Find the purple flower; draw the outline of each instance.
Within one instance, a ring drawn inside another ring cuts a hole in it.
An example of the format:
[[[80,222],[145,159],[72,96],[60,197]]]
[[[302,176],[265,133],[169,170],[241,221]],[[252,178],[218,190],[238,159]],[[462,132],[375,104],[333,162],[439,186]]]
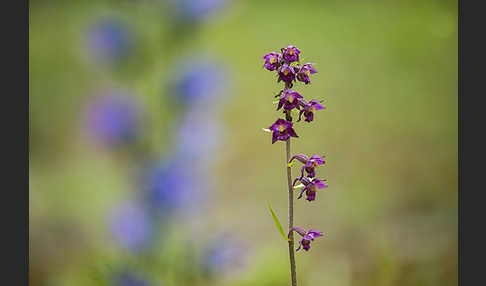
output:
[[[309,122],[313,121],[314,117],[314,112],[317,110],[325,109],[325,107],[319,103],[323,101],[311,100],[310,102],[306,102],[306,101],[301,99],[300,101],[299,99],[299,104],[304,108],[299,111],[299,117],[298,121],[300,121],[302,116],[302,114],[304,114],[306,123],[307,122]]]
[[[304,177],[304,171],[308,172],[308,177],[312,178],[315,177],[315,168],[320,165],[323,165],[325,162],[320,156],[316,155],[311,156],[310,158],[307,156],[303,154],[296,154],[290,159],[289,163],[290,163],[295,159],[296,159],[305,165],[302,166],[301,173],[301,177],[296,179],[297,180],[298,180]],[[295,185],[295,180],[294,183]]]
[[[102,145],[108,146],[121,145],[135,141],[139,136],[141,124],[141,108],[135,97],[128,94],[123,91],[117,90],[113,90],[105,93],[91,101],[87,107],[84,116],[84,121],[86,130],[89,136]]]
[[[301,99],[302,97],[300,94],[295,91],[288,89],[281,95],[280,101],[279,101],[277,110],[279,110],[283,106],[285,110],[291,110],[298,107],[299,104],[298,99]]]
[[[226,91],[228,87],[228,74],[224,65],[213,59],[197,59],[191,58],[185,60],[184,63],[180,64],[180,68],[176,72],[173,88],[173,90],[179,102],[187,106],[194,106],[201,109],[214,108],[217,104],[221,96],[227,95]]]
[[[313,67],[311,63],[306,63],[301,67],[297,73],[297,77],[296,75],[297,80],[298,80],[305,83],[306,84],[310,83],[309,75],[317,73],[316,69]]]
[[[128,55],[133,48],[133,39],[132,32],[121,20],[108,18],[101,20],[97,23],[89,30],[88,41],[89,49],[97,60],[105,62],[113,62],[119,60]]]
[[[275,70],[280,67],[280,64],[282,56],[280,53],[272,52],[267,54],[262,58],[265,59],[264,67],[268,70],[271,71]]]
[[[304,229],[299,227],[292,227],[288,235],[289,236],[290,236],[290,232],[293,231],[297,232],[298,234],[302,236],[302,238],[299,242],[299,247],[295,250],[299,251],[301,247],[307,252],[310,248],[310,244],[314,239],[318,237],[323,236],[323,233],[319,231],[310,229],[308,232]]]
[[[306,200],[310,201],[314,201],[316,197],[316,191],[323,188],[327,188],[328,187],[327,183],[324,182],[328,180],[324,180],[317,178],[312,178],[305,177],[297,179],[305,186],[303,187],[298,197],[299,200],[302,196],[305,191],[306,196]]]
[[[146,209],[141,204],[133,202],[126,202],[118,206],[113,212],[109,224],[110,230],[114,236],[122,246],[128,249],[137,251],[147,246],[150,242],[153,234],[152,223],[149,215]]]
[[[232,273],[245,265],[246,255],[245,256],[246,251],[243,246],[229,235],[223,234],[215,238],[205,251],[204,256],[204,266],[209,273],[219,275],[224,274],[228,275]]]
[[[178,154],[166,160],[152,165],[145,169],[140,178],[140,186],[148,204],[157,214],[165,217],[177,213],[184,213],[189,215],[193,212],[197,211],[204,201],[205,187],[205,180],[199,176],[193,162]]]
[[[170,0],[169,3],[174,12],[173,14],[176,18],[176,20],[186,22],[186,24],[195,24],[210,17],[216,12],[224,7],[226,0]]]
[[[284,141],[288,140],[291,137],[298,137],[294,130],[292,126],[293,126],[292,122],[282,119],[278,119],[278,120],[268,128],[272,131],[273,131],[272,136],[272,144],[276,142],[277,140]]]
[[[138,276],[132,273],[128,272],[123,272],[115,277],[115,281],[114,286],[147,286],[149,285],[145,280]]]
[[[183,180],[186,176],[184,168],[180,168],[175,162],[165,162],[160,164],[157,164],[148,170],[143,176],[142,188],[146,191],[150,203],[154,206],[162,209],[166,211],[171,211],[181,206],[188,197],[185,193],[192,187],[189,181]]]
[[[206,161],[216,159],[218,152],[213,152],[219,148],[224,135],[222,126],[216,119],[211,117],[205,112],[200,112],[191,110],[191,112],[187,112],[182,121],[178,124],[177,129],[175,152],[180,160],[191,160],[193,165],[203,165]]]
[[[300,51],[299,49],[291,45],[290,45],[286,47],[288,48],[282,48],[282,55],[283,59],[289,63],[296,62],[294,61],[299,61],[299,57]]]
[[[289,83],[290,83],[294,80],[296,75],[295,72],[294,68],[285,63],[278,69],[278,82],[283,81]]]

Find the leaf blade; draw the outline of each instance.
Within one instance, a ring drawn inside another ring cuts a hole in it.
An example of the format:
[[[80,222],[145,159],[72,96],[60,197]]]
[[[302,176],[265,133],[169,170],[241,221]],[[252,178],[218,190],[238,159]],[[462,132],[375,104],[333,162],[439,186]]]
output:
[[[289,240],[285,234],[283,230],[282,226],[277,217],[271,206],[269,201],[267,201],[268,205],[270,211],[276,226],[283,238],[287,241],[289,241]]]

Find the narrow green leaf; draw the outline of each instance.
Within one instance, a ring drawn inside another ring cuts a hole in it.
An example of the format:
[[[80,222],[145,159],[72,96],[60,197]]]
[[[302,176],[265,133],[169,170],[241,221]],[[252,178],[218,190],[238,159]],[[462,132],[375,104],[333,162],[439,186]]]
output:
[[[276,215],[271,206],[269,200],[268,202],[268,206],[274,221],[276,226],[283,238],[287,241],[289,241],[289,240],[285,234],[283,230],[282,226],[279,221]]]

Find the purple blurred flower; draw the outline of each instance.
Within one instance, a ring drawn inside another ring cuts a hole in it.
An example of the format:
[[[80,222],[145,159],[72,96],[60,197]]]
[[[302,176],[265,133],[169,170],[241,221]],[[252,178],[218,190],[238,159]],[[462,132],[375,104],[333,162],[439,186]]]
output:
[[[310,201],[314,201],[316,197],[316,191],[323,188],[327,188],[328,187],[327,183],[324,182],[328,180],[324,180],[317,178],[312,178],[305,177],[297,179],[304,185],[304,186],[300,192],[298,199],[300,199],[305,191],[306,196],[306,200]]]
[[[223,130],[218,121],[212,118],[203,112],[188,112],[177,127],[177,130],[175,152],[179,158],[184,158],[184,160],[191,161],[193,165],[200,165],[205,163],[205,160],[214,160],[217,152],[212,152],[219,147],[222,139]]]
[[[278,120],[268,128],[272,131],[273,131],[272,136],[272,144],[276,142],[277,140],[284,141],[288,140],[291,137],[298,137],[294,130],[292,126],[293,126],[292,122],[282,119],[278,119]]]
[[[309,75],[317,73],[317,70],[313,67],[311,63],[307,63],[300,67],[296,77],[297,79],[298,80],[305,83],[305,84],[309,84],[310,82]]]
[[[296,62],[294,61],[299,61],[299,57],[300,51],[299,49],[291,45],[287,45],[289,46],[285,48],[282,48],[282,55],[283,59],[289,63]]]
[[[301,177],[296,179],[296,181],[300,179],[304,176],[304,171],[308,172],[308,177],[313,178],[311,177],[315,177],[315,168],[320,165],[323,165],[325,162],[320,156],[316,155],[311,156],[310,158],[307,156],[303,154],[296,154],[290,159],[289,163],[290,163],[295,159],[299,161],[305,165],[302,166],[301,173]],[[295,186],[295,182],[294,180],[294,184]]]
[[[297,232],[298,234],[302,236],[302,238],[299,242],[299,246],[297,250],[298,252],[302,246],[305,251],[308,251],[310,248],[310,244],[314,239],[318,237],[323,236],[322,232],[316,230],[312,230],[312,229],[307,232],[305,229],[298,227],[292,227],[289,233],[289,237],[290,236],[290,232],[293,231]]]
[[[264,67],[268,70],[271,71],[275,70],[280,67],[281,57],[283,56],[279,53],[273,52],[271,52],[262,57],[265,59]]]
[[[302,114],[304,114],[306,123],[307,122],[309,122],[313,121],[314,117],[314,112],[317,110],[321,110],[326,108],[322,104],[321,106],[320,101],[314,100],[309,101],[311,102],[306,102],[306,101],[301,99],[298,104],[304,108],[299,111],[299,117],[298,121],[300,121],[302,116]]]
[[[218,99],[223,95],[227,95],[226,91],[228,87],[228,77],[227,72],[224,66],[214,60],[209,59],[203,60],[190,59],[183,63],[180,68],[176,73],[177,75],[175,80],[174,91],[181,103],[188,105],[198,106],[202,108],[214,107],[218,103]]]
[[[227,235],[221,235],[213,241],[205,251],[204,260],[206,269],[211,273],[219,275],[224,274],[229,274],[233,271],[244,266],[246,256],[245,254],[245,250],[241,244],[229,236]]]
[[[149,286],[149,284],[143,279],[141,277],[129,272],[124,272],[120,274],[114,279],[114,286]]]
[[[278,69],[278,82],[283,81],[289,83],[290,83],[294,80],[296,75],[295,72],[294,68],[285,63]]]
[[[188,24],[192,24],[197,23],[208,18],[218,11],[222,9],[226,3],[226,0],[170,0],[169,4],[171,4],[175,16],[178,21],[186,22]]]
[[[187,210],[196,211],[198,207],[204,202],[205,184],[204,178],[201,178],[194,169],[193,162],[177,157],[172,157],[167,160],[153,165],[147,168],[141,176],[141,180],[140,184],[149,205],[158,213],[162,215],[170,215],[176,212]]]
[[[121,59],[127,56],[133,49],[133,38],[132,31],[120,19],[112,18],[106,18],[100,20],[89,29],[88,40],[89,49],[97,61],[108,62],[113,62]]]
[[[123,91],[117,90],[112,90],[101,94],[90,102],[85,111],[84,118],[85,127],[88,134],[93,140],[104,145],[110,146],[119,145],[135,141],[139,137],[141,122],[141,108],[139,102],[131,95]]]
[[[303,98],[299,93],[293,90],[288,89],[287,88],[283,94],[282,94],[278,104],[277,110],[279,110],[283,106],[285,110],[291,110],[298,107],[299,102],[297,101],[302,98]]]
[[[117,207],[113,212],[109,222],[109,226],[112,233],[122,246],[131,250],[139,250],[147,246],[150,242],[153,234],[152,223],[146,209],[141,204],[133,202],[125,202]]]

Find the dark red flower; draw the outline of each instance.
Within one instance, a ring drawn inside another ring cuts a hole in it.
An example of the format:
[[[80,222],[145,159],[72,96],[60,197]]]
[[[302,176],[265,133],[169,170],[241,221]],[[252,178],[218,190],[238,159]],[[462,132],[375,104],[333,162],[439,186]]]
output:
[[[278,119],[275,123],[270,126],[269,129],[273,132],[272,135],[272,144],[279,140],[281,141],[285,141],[289,139],[291,137],[298,137],[294,130],[292,126],[293,126],[292,122],[290,122],[284,119]]]

